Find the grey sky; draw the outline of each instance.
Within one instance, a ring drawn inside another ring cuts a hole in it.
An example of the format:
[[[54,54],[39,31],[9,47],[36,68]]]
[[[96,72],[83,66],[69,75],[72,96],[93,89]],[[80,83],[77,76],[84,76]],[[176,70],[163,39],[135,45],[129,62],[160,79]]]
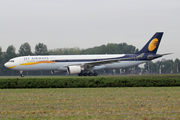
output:
[[[173,52],[174,54],[163,58],[170,59],[180,58],[180,52],[179,48],[180,42],[180,1],[178,0],[115,0],[27,0],[0,0],[0,36],[1,46],[4,52],[10,44],[16,46],[16,52],[18,52],[20,45],[26,42],[30,43],[33,52],[36,44],[40,42],[46,44],[49,49],[69,47],[68,48],[74,47],[87,48],[109,43],[125,43],[133,45],[139,49],[141,49],[152,36],[156,32],[165,32],[159,48],[158,53],[164,53]]]

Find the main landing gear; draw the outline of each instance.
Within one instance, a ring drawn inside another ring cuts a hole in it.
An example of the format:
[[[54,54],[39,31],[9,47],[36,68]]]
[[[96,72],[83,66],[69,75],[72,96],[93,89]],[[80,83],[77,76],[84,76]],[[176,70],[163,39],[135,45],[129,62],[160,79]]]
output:
[[[78,76],[98,76],[98,73],[97,72],[93,73],[92,72],[86,73],[87,72],[83,73],[79,73]]]

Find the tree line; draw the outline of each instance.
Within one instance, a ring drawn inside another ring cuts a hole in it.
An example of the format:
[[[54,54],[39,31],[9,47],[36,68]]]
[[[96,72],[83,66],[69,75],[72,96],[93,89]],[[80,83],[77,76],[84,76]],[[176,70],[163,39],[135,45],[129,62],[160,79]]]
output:
[[[66,48],[60,48],[52,49],[48,50],[47,45],[40,43],[36,44],[36,45],[33,53],[30,45],[27,41],[26,43],[22,44],[18,50],[18,53],[16,53],[16,48],[12,45],[8,46],[8,47],[5,52],[2,52],[2,48],[0,46],[0,75],[2,76],[19,75],[19,71],[15,71],[10,69],[5,68],[4,65],[5,62],[9,61],[9,59],[20,56],[37,55],[71,55],[90,54],[129,54],[134,53],[139,51],[135,46],[124,43],[116,44],[112,43],[108,43],[107,45],[96,46],[91,48],[83,49],[78,48],[80,47]],[[160,72],[163,73],[178,73],[179,69],[178,65],[179,61],[179,59],[174,60],[176,61],[171,60],[167,60],[163,59],[162,61],[153,62],[149,62],[144,65],[144,73],[154,73],[156,74]],[[135,74],[137,70],[142,72],[142,70],[137,66],[135,66],[135,67],[123,69],[124,70],[116,69],[109,69],[99,70],[98,72],[101,74],[115,74],[113,73],[120,74]],[[29,75],[50,75],[50,71],[34,71],[36,72],[31,71],[26,73]]]
[[[145,72],[152,74],[164,74],[175,73],[179,73],[180,68],[179,67],[180,60],[177,58],[173,61],[174,60],[168,60],[164,59],[154,62],[151,61],[146,63],[144,66],[145,70]]]

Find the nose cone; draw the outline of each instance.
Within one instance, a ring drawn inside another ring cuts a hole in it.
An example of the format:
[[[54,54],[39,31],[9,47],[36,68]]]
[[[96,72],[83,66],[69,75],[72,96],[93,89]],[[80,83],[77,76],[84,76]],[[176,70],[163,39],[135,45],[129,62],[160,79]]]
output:
[[[4,66],[8,68],[8,63],[5,63]]]
[[[11,67],[10,63],[6,62],[4,65],[5,67],[10,68]]]

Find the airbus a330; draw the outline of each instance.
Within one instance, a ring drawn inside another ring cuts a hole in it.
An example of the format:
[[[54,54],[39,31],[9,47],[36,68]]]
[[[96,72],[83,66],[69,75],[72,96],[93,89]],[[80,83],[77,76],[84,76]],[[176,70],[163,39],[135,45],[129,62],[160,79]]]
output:
[[[77,74],[80,76],[97,76],[98,74],[99,73],[93,71],[96,70],[108,68],[118,69],[125,68],[138,65],[166,55],[170,54],[172,53],[160,54],[156,54],[157,51],[162,38],[163,32],[158,32],[153,35],[153,36],[145,45],[139,52],[132,54],[105,54],[99,55],[101,54],[95,55],[54,55],[34,56],[23,56],[10,59],[9,61],[4,64],[4,66],[10,69],[17,70],[21,71],[20,72],[22,78],[24,76],[22,71],[35,71],[50,70],[52,74],[56,74],[66,72],[69,74]]]

